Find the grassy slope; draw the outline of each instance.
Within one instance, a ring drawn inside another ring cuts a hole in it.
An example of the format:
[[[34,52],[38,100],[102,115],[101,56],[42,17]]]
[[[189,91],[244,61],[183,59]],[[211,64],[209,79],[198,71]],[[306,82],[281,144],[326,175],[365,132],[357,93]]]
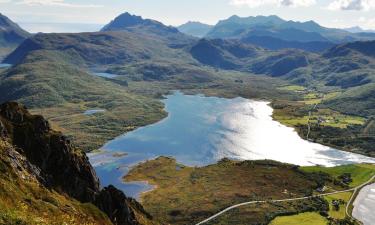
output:
[[[68,135],[73,135],[78,145],[85,150],[92,150],[101,146],[105,141],[113,138],[122,133],[133,129],[159,120],[166,115],[163,110],[163,106],[158,100],[143,97],[129,92],[121,86],[97,77],[91,75],[69,64],[64,63],[59,60],[61,56],[53,52],[43,52],[29,56],[29,62],[19,65],[0,75],[0,88],[4,93],[0,98],[0,102],[10,100],[15,100],[21,102],[30,107],[34,108],[34,113],[41,113],[57,127],[64,131]],[[82,115],[84,111],[93,108],[100,108],[108,110],[105,113],[89,116]]]
[[[45,188],[30,174],[20,165],[15,164],[16,159],[9,158],[9,152],[15,152],[12,146],[0,139],[0,209],[0,224],[18,225],[35,224],[61,224],[65,223],[74,224],[99,224],[103,225],[108,224],[112,224],[106,215],[100,211],[94,206],[90,204],[83,204],[75,200],[57,193],[57,192]]]
[[[125,178],[126,181],[141,181],[145,180],[157,186],[155,190],[143,194],[142,199],[142,203],[147,211],[151,213],[157,220],[174,224],[183,224],[199,222],[224,208],[234,204],[252,200],[279,199],[309,195],[317,184],[307,176],[290,166],[274,162],[263,161],[245,162],[235,162],[227,160],[222,161],[217,164],[199,168],[186,167],[182,165],[178,165],[174,159],[161,157],[159,158],[134,167]],[[310,206],[315,204],[313,199],[312,202],[306,203],[280,204],[263,205],[261,210],[257,209],[254,213],[242,218],[242,222],[247,220],[253,223],[263,221],[268,221],[278,214],[289,212],[294,213],[306,210],[311,210]]]
[[[14,51],[17,46],[0,46],[0,61],[1,63],[3,59],[9,54],[13,51]]]

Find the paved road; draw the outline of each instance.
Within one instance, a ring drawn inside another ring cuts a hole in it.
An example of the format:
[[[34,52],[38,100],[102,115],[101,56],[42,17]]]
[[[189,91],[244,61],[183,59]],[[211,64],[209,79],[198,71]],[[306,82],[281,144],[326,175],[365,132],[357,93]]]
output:
[[[352,197],[348,203],[349,206],[351,202],[355,192],[365,186],[371,183],[375,178],[375,176],[373,176],[373,177],[363,184],[354,188],[348,189],[349,190],[337,191],[329,193],[314,195],[306,197],[292,198],[288,199],[274,200],[258,201],[254,201],[246,202],[234,205],[229,207],[210,217],[196,224],[196,225],[200,225],[208,222],[231,210],[242,206],[255,204],[260,203],[282,202],[295,201],[299,200],[303,200],[315,197],[322,197],[336,194],[354,191]],[[348,205],[345,212],[351,217],[348,212]]]
[[[354,199],[356,196],[356,192],[363,188],[364,187],[370,184],[375,178],[375,176],[373,176],[370,180],[363,184],[355,188],[351,197],[346,207],[346,215],[350,217],[351,218],[353,218],[351,214],[349,214],[349,209],[351,204],[354,200]]]

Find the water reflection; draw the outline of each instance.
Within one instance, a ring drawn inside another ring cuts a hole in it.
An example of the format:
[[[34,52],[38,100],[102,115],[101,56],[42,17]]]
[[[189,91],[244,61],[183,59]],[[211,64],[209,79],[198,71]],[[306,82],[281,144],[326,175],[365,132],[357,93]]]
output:
[[[374,225],[375,223],[375,184],[373,184],[365,187],[361,190],[353,204],[354,206],[353,213],[353,217],[354,217],[359,220],[365,225]]]

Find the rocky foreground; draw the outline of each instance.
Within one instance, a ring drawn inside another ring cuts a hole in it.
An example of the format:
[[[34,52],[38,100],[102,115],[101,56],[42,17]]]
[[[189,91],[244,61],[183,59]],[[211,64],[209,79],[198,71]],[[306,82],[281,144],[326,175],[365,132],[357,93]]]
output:
[[[4,213],[0,213],[0,222],[8,223],[23,221],[19,224],[28,224],[31,220],[22,217],[28,214],[39,215],[37,211],[47,209],[57,214],[62,205],[69,206],[67,210],[61,212],[62,217],[55,217],[63,220],[64,216],[71,215],[69,219],[70,224],[78,223],[101,224],[111,223],[119,225],[154,224],[151,217],[136,200],[127,197],[119,190],[112,186],[101,189],[99,180],[86,155],[74,146],[72,142],[61,133],[51,129],[49,122],[41,116],[31,115],[24,106],[14,102],[10,102],[0,105],[0,167],[1,171],[0,184],[0,206],[4,206]],[[36,219],[42,222],[50,221],[46,212]],[[7,192],[12,193],[13,199],[9,199]],[[10,187],[15,186],[18,193]]]

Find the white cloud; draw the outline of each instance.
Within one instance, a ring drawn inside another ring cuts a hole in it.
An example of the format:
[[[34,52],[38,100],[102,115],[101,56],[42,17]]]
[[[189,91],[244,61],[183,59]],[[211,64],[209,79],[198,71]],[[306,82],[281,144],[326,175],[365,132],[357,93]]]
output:
[[[62,7],[81,8],[96,8],[103,7],[102,5],[86,4],[82,4],[68,3],[64,1],[66,0],[23,0],[17,3],[18,4],[34,6],[57,6]]]
[[[273,5],[291,7],[306,7],[311,6],[316,4],[316,0],[231,0],[229,4],[236,6],[247,6],[251,8],[254,8],[259,7],[265,5]]]
[[[311,6],[316,4],[316,0],[281,0],[280,3],[280,4],[284,6],[301,7],[306,7]]]
[[[359,22],[359,26],[365,29],[368,29],[375,30],[375,18],[370,18],[360,17],[357,21]]]
[[[375,7],[375,0],[335,0],[330,4],[329,4],[328,8],[332,10],[367,10],[374,9]]]
[[[357,22],[361,22],[359,23],[364,22],[368,21],[367,20],[366,18],[362,16],[363,17],[358,18]]]

